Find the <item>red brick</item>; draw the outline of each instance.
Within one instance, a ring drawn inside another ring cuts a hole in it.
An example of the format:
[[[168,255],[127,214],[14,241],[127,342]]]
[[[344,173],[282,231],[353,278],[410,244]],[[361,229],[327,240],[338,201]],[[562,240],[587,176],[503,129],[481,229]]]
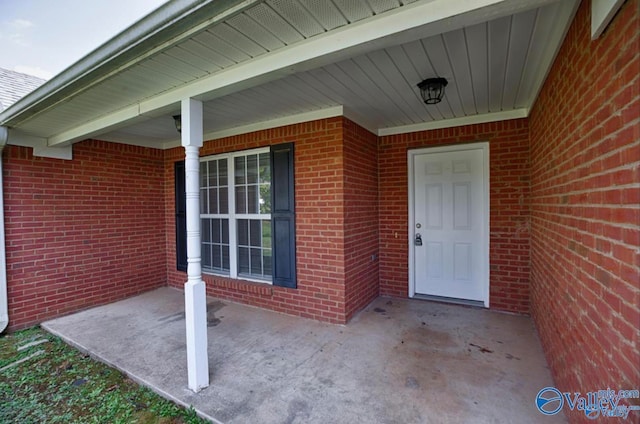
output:
[[[156,230],[164,225],[163,174],[163,154],[160,150],[96,141],[84,141],[73,146],[74,160],[68,161],[33,157],[30,148],[7,146],[3,154],[3,172],[6,216],[5,221],[10,330],[19,329],[68,312],[120,299],[166,284],[164,245],[164,236]]]
[[[530,115],[532,248],[531,255],[531,310],[556,386],[561,390],[585,392],[610,387],[636,387],[640,380],[639,333],[640,335],[638,268],[639,213],[637,204],[640,190],[638,121],[640,117],[638,102],[640,42],[637,36],[640,25],[637,0],[624,4],[602,36],[595,41],[590,40],[590,1],[582,3]],[[568,413],[571,422],[588,422],[583,413]],[[601,86],[600,94],[593,98],[593,86]]]
[[[407,150],[438,145],[474,141],[489,141],[490,160],[490,268],[490,304],[492,308],[522,313],[529,313],[529,219],[530,175],[528,158],[529,150],[528,122],[525,118],[492,124],[481,124],[383,137],[379,139],[380,239],[380,293],[390,296],[408,297],[407,196]]]
[[[205,276],[208,294],[286,313],[331,322],[344,323],[356,312],[378,295],[378,281],[377,266],[370,266],[370,255],[377,253],[377,137],[344,118],[339,117],[266,130],[206,142],[201,150],[202,156],[267,146],[288,141],[295,142],[296,223],[298,274],[298,288],[294,290],[268,286],[271,291],[245,289],[247,283],[216,276]],[[167,272],[169,284],[180,288],[186,279],[185,273],[175,271],[175,231],[173,221],[173,162],[182,159],[181,148],[166,151],[164,168],[166,213]],[[352,205],[366,202],[371,208],[354,213]],[[371,251],[361,249],[358,240],[371,244]],[[362,164],[366,159],[366,166],[354,168],[353,163]],[[237,295],[239,290],[243,291],[241,299]]]

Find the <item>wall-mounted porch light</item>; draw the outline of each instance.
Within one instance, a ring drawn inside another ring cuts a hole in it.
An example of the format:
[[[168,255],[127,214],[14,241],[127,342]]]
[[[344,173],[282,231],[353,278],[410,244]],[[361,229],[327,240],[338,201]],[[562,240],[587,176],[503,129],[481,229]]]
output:
[[[448,81],[444,78],[439,77],[437,78],[429,78],[422,81],[417,85],[420,90],[422,98],[426,104],[436,104],[440,102],[443,98]]]
[[[176,129],[180,134],[181,132],[181,127],[182,129],[181,120],[181,115],[174,115],[173,117]]]

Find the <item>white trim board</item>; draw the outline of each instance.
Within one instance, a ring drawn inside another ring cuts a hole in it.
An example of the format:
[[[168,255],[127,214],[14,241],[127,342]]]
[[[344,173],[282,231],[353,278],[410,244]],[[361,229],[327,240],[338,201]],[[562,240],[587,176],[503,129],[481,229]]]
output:
[[[600,37],[614,17],[621,6],[624,2],[624,0],[591,0],[591,40],[594,40]]]
[[[529,110],[525,108],[509,111],[499,112],[479,115],[475,115],[458,118],[448,119],[422,123],[402,126],[378,129],[377,136],[385,136],[423,131],[461,126],[475,124],[494,122],[528,117]]]

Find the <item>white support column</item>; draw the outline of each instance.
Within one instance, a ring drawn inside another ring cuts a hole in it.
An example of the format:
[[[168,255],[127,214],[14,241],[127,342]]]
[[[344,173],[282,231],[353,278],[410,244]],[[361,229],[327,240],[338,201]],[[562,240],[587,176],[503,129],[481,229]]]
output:
[[[209,371],[207,345],[207,320],[205,283],[202,279],[201,266],[200,199],[199,201],[200,188],[199,184],[200,176],[199,148],[203,145],[203,127],[202,102],[192,99],[184,99],[181,103],[181,116],[182,128],[181,133],[182,145],[185,150],[186,204],[187,252],[187,271],[188,279],[185,285],[185,306],[188,373],[188,384],[190,389],[196,392],[209,386]]]

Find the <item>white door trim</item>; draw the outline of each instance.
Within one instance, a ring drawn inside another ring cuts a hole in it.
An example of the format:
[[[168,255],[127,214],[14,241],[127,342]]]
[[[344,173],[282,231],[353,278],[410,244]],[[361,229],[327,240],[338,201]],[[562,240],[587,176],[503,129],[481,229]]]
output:
[[[485,307],[489,308],[489,236],[489,219],[490,221],[489,208],[490,201],[489,194],[489,142],[476,142],[470,143],[413,149],[407,151],[408,175],[408,234],[409,294],[410,299],[415,296],[415,248],[414,244],[415,230],[413,225],[414,219],[414,204],[415,200],[414,191],[415,187],[413,162],[416,155],[435,153],[441,153],[468,150],[482,150],[483,154],[483,207],[485,219],[482,224],[482,235],[484,248],[484,252],[482,252],[484,268],[481,272],[483,276],[483,293],[484,291],[483,302]]]

